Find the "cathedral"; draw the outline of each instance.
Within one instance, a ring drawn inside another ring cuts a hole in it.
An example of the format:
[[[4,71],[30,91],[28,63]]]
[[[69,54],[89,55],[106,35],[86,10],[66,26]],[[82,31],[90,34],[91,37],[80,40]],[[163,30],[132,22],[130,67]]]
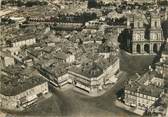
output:
[[[152,55],[157,54],[160,50],[160,48],[163,42],[164,42],[162,30],[161,25],[161,20],[159,15],[157,14],[151,13],[149,17],[145,17],[148,24],[145,24],[145,20],[141,17],[134,16],[133,23],[132,38],[131,42],[132,48],[132,50],[131,50],[133,54],[139,54],[143,55],[148,54]]]

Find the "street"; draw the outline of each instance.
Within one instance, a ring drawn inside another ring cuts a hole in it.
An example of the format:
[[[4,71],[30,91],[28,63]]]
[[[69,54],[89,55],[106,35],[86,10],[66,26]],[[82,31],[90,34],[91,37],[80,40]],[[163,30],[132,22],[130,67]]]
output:
[[[115,96],[115,92],[120,89],[123,85],[124,81],[128,78],[126,74],[124,72],[122,75],[121,73],[120,79],[116,85],[109,90],[104,94],[98,97],[93,97],[87,96],[72,89],[68,89],[64,91],[58,91],[60,90],[53,88],[55,87],[50,88],[53,95],[53,96],[40,103],[38,103],[29,109],[23,112],[17,114],[16,116],[23,116],[27,115],[40,116],[70,116],[74,117],[93,116],[103,117],[101,116],[110,117],[134,117],[138,115],[136,115],[121,109],[117,107],[113,104],[113,102],[116,98]]]
[[[121,60],[121,66],[122,70],[126,69],[133,72],[129,73],[124,72],[120,74],[118,82],[110,89],[105,93],[102,95],[98,97],[91,97],[78,92],[72,89],[74,88],[72,87],[64,91],[59,90],[50,85],[50,87],[51,93],[52,91],[53,96],[40,103],[38,103],[24,112],[18,113],[15,115],[23,116],[27,115],[50,116],[64,116],[81,117],[86,116],[84,117],[90,116],[88,117],[92,116],[103,117],[101,116],[110,117],[139,117],[139,116],[125,110],[119,108],[115,106],[114,102],[116,98],[116,92],[124,86],[124,82],[135,75],[136,71],[140,73],[144,72],[144,69],[148,69],[146,63],[150,64],[149,60],[150,61],[152,61],[152,58],[148,59],[148,61],[147,62],[145,58],[149,56],[144,57],[139,61],[135,59],[135,56],[130,56],[125,53],[122,52],[120,56]],[[131,66],[138,66],[137,65],[139,66],[135,71],[134,67],[128,67]],[[134,59],[134,63],[130,63],[130,59]],[[127,59],[127,62],[123,62],[126,61]]]

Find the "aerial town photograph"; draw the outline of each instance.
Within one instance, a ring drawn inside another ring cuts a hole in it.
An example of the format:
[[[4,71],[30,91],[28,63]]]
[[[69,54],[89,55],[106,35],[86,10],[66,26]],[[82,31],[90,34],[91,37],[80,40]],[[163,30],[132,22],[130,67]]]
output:
[[[168,0],[0,0],[0,117],[168,117]]]

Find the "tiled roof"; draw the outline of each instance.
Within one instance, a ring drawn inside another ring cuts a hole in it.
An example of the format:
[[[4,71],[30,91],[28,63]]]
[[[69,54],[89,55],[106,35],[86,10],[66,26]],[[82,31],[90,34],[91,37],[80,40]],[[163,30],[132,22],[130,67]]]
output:
[[[88,64],[90,63],[84,64],[79,68],[75,67],[73,67],[69,70],[71,71],[84,76],[90,78],[96,77],[100,76],[103,72],[103,70],[100,66],[93,62],[93,63]]]
[[[146,95],[155,97],[159,97],[160,95],[163,91],[164,90],[160,87],[158,87],[151,83],[149,82],[153,79],[152,78],[156,77],[159,78],[163,78],[162,75],[161,75],[154,71],[150,72],[148,72],[143,75],[142,77],[138,78],[130,83],[126,84],[125,89],[130,91],[140,93]],[[150,83],[146,85],[145,83],[148,82]]]
[[[26,68],[26,69],[18,67],[19,66],[15,66],[18,68],[12,68],[12,67],[7,69],[6,73],[8,74],[6,75],[1,74],[1,80],[0,78],[1,84],[1,88],[0,93],[7,96],[12,96],[16,95],[33,87],[42,83],[47,82],[44,79],[37,75],[35,75],[32,73],[36,71],[30,68]]]

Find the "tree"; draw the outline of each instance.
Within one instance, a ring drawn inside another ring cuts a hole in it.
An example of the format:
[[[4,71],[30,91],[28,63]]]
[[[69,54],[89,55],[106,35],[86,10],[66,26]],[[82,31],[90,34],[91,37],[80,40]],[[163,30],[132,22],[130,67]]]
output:
[[[95,8],[97,5],[97,1],[95,0],[89,0],[88,3],[88,8]]]

